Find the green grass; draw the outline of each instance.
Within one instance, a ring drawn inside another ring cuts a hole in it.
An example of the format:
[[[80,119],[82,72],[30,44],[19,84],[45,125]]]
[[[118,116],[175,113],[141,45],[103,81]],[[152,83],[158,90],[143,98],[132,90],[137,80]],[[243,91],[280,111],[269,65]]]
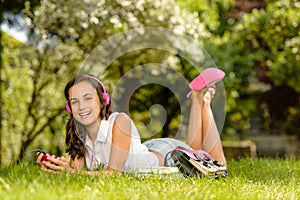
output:
[[[6,167],[2,167],[0,173],[0,199],[28,199],[32,200],[39,199],[128,199],[230,199],[300,199],[300,160],[279,159],[243,159],[239,161],[230,160],[228,163],[229,173],[228,177],[219,179],[205,178],[185,178],[173,176],[156,176],[145,178],[140,178],[130,175],[112,176],[104,175],[91,177],[87,175],[70,175],[66,174],[56,175],[47,174],[43,172],[35,165],[24,165]]]

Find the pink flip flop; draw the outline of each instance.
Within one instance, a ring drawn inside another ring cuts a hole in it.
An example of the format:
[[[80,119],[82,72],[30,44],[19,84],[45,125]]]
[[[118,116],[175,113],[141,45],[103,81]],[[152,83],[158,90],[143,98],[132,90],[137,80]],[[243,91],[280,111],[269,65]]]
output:
[[[216,83],[224,78],[225,74],[223,71],[217,68],[207,68],[193,80],[191,81],[189,85],[190,89],[198,91],[202,90],[203,88],[212,86]],[[191,95],[191,92],[190,91],[187,95],[188,99]]]

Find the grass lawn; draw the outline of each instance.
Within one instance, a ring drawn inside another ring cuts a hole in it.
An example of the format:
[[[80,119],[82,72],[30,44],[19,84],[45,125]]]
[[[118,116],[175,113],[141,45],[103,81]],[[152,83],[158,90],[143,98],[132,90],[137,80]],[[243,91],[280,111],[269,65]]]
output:
[[[178,176],[158,175],[146,178],[141,178],[131,175],[110,176],[106,175],[96,176],[92,177],[87,175],[69,175],[65,174],[55,175],[47,174],[39,170],[38,166],[25,164],[18,166],[2,167],[0,173],[0,199],[28,199],[32,200],[39,199],[128,199],[230,199],[300,199],[300,160],[290,159],[281,159],[243,159],[238,161],[228,160],[228,177],[219,179],[205,178],[185,178]]]

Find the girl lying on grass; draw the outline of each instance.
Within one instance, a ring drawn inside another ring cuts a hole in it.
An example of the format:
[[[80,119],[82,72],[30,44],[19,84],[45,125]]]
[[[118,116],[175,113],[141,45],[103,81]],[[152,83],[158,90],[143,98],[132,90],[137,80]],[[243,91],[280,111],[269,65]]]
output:
[[[38,154],[37,161],[43,171],[54,173],[61,171],[72,173],[88,169],[88,174],[104,173],[133,172],[140,167],[176,166],[172,159],[165,159],[168,153],[173,150],[178,146],[184,147],[188,151],[201,149],[208,152],[214,160],[226,165],[226,161],[219,135],[213,116],[210,104],[213,98],[215,92],[215,88],[214,84],[219,81],[224,77],[224,72],[216,68],[207,68],[189,84],[191,91],[188,95],[192,100],[186,143],[175,139],[167,138],[152,139],[142,143],[136,127],[128,115],[124,113],[112,112],[110,97],[101,81],[91,75],[80,75],[76,77],[67,84],[65,88],[66,108],[71,115],[66,128],[66,139],[67,151],[70,156],[70,162],[64,156],[58,157],[48,155],[45,161],[43,152]],[[103,170],[100,172],[95,170],[100,166]]]

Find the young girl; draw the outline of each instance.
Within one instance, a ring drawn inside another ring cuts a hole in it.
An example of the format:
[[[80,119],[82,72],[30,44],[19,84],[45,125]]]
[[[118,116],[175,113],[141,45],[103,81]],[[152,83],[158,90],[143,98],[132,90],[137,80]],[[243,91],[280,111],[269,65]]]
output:
[[[207,68],[189,84],[191,91],[188,95],[192,100],[186,143],[175,139],[167,138],[152,139],[142,143],[137,128],[129,117],[124,113],[112,112],[110,98],[103,84],[96,77],[89,75],[79,75],[69,82],[65,87],[66,107],[70,114],[70,118],[66,128],[67,133],[66,138],[67,151],[70,156],[70,162],[64,157],[47,156],[47,161],[43,159],[43,153],[39,154],[37,160],[42,169],[48,172],[56,173],[59,171],[66,171],[70,173],[87,169],[89,173],[134,172],[140,167],[175,166],[171,161],[164,163],[166,155],[178,146],[182,146],[190,150],[194,149],[207,151],[214,159],[225,165],[226,163],[219,134],[214,120],[210,104],[215,92],[215,83],[224,77],[224,72],[216,68]],[[104,169],[99,172],[99,168]]]

